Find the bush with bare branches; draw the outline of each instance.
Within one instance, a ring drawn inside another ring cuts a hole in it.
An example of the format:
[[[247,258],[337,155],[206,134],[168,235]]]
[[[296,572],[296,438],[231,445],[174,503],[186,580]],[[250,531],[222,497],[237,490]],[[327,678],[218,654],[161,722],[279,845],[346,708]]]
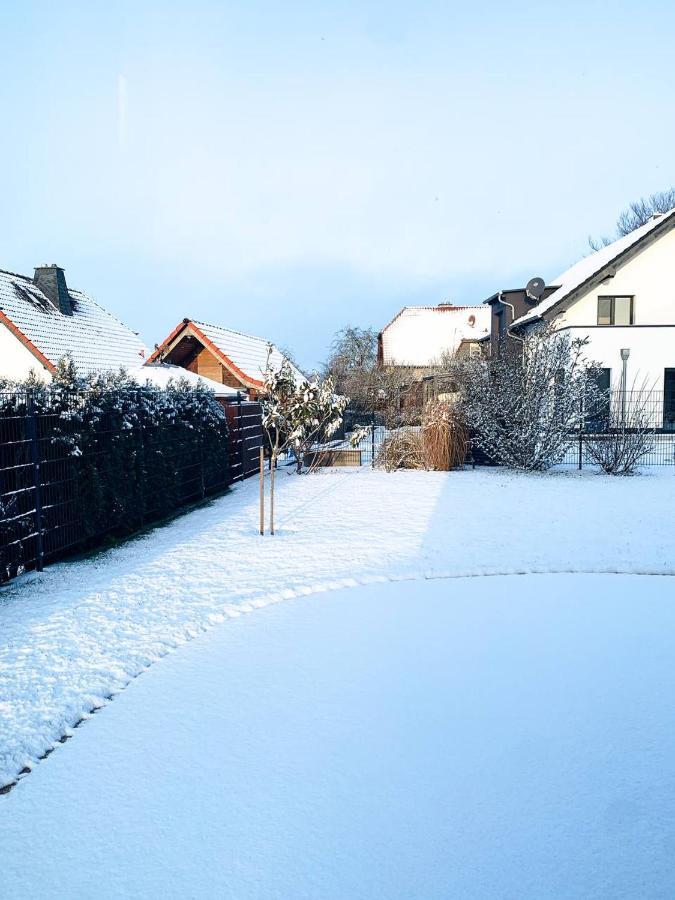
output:
[[[609,414],[608,428],[601,434],[593,435],[586,443],[587,455],[607,473],[614,475],[634,475],[641,460],[653,449],[655,429],[650,410],[652,403],[652,392],[644,387],[628,392],[625,398],[612,403],[608,410]]]

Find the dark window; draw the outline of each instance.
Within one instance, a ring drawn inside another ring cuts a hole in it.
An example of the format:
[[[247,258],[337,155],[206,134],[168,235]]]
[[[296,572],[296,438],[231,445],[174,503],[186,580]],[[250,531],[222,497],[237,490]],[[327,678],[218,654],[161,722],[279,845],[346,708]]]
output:
[[[498,333],[499,339],[503,337],[505,329],[505,320],[504,311],[502,310],[497,313],[498,329]]]
[[[663,428],[669,430],[675,430],[675,368],[668,368],[664,370],[664,421]]]
[[[621,326],[632,325],[634,322],[634,296],[599,296],[597,310],[597,325],[616,325]]]
[[[594,388],[592,401],[588,405],[586,412],[586,430],[590,432],[603,432],[609,429],[611,368],[594,368],[589,373],[589,380],[593,382]]]

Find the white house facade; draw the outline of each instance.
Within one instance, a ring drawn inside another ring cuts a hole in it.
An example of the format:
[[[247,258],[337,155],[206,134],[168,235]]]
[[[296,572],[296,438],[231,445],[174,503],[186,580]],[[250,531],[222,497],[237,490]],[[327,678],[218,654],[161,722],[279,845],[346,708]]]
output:
[[[663,395],[667,418],[668,409],[675,410],[675,209],[668,213],[655,217],[641,228],[588,256],[555,279],[552,291],[544,300],[513,321],[509,328],[510,333],[522,333],[542,322],[550,322],[558,330],[568,330],[571,336],[589,339],[585,356],[599,364],[602,386],[614,390],[648,389]]]
[[[421,369],[439,365],[443,356],[455,354],[461,349],[468,354],[488,337],[490,324],[490,311],[483,306],[455,306],[448,303],[433,307],[404,307],[382,331],[378,337],[378,356],[381,365]]]

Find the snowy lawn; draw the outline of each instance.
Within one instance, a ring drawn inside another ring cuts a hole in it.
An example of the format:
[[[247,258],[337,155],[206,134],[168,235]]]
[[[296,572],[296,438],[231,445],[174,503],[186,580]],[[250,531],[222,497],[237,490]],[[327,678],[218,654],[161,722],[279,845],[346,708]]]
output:
[[[673,522],[675,479],[673,470],[663,469],[632,479],[613,479],[588,472],[523,475],[484,470],[449,473],[374,473],[367,469],[317,473],[311,476],[279,475],[278,536],[261,538],[257,534],[257,485],[252,480],[210,505],[113,551],[86,560],[53,566],[40,575],[29,575],[0,590],[0,784],[8,783],[49,749],[75,724],[162,655],[216,623],[278,600],[362,583],[429,576],[525,572],[614,572],[675,573]]]
[[[672,664],[675,607],[672,578],[604,575],[531,575],[376,584],[283,603],[211,630],[152,667],[15,788],[0,804],[0,895],[6,900],[65,898],[235,898],[239,900],[342,900],[468,898],[495,900],[672,898],[675,881],[675,668]]]

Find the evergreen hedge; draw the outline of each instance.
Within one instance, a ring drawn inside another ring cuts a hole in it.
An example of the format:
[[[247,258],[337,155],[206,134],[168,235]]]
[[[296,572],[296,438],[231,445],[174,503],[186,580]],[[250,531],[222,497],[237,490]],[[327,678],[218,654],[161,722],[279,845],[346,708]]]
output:
[[[32,378],[22,383],[0,382],[0,420],[21,428],[20,441],[6,441],[0,450],[0,581],[17,572],[16,545],[10,553],[6,548],[13,541],[25,541],[26,532],[33,532],[35,498],[31,480],[30,453],[38,446],[43,514],[42,523],[48,553],[69,546],[92,546],[105,535],[129,536],[145,523],[166,516],[183,505],[229,485],[229,434],[224,410],[209,390],[180,379],[161,389],[148,383],[140,385],[123,372],[80,377],[70,360],[62,360],[51,384],[44,384]]]

